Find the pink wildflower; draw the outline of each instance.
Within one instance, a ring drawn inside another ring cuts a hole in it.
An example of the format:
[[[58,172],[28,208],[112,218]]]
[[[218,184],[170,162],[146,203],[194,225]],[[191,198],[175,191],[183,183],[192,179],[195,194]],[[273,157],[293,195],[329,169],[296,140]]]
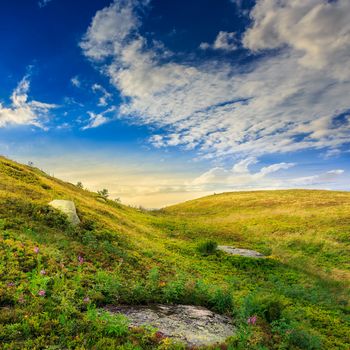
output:
[[[86,297],[83,299],[84,303],[89,303],[90,302],[90,298],[88,297]]]
[[[38,254],[40,250],[39,247],[34,247],[34,249],[33,249],[36,254]]]
[[[15,285],[15,283],[14,282],[10,282],[6,285],[9,287],[14,287]]]
[[[46,275],[46,272],[43,268],[40,272],[41,275]]]
[[[46,291],[44,290],[39,290],[38,295],[41,296],[45,296],[46,295]]]
[[[257,316],[253,315],[255,316],[252,316],[247,319],[247,323],[251,325],[255,325],[257,320]]]
[[[78,258],[79,264],[83,264],[84,260],[84,258],[83,257],[79,255]]]

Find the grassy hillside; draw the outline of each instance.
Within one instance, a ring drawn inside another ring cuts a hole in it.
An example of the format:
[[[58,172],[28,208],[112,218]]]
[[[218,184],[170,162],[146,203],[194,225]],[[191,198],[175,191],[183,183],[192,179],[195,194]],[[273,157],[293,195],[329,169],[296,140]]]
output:
[[[349,332],[349,271],[350,193],[311,191],[281,191],[236,193],[211,196],[153,212],[145,212],[124,206],[109,200],[105,201],[96,194],[50,177],[36,169],[0,157],[0,349],[183,349],[184,345],[172,343],[151,329],[128,329],[127,319],[111,315],[101,309],[108,304],[182,303],[202,305],[234,318],[237,331],[220,349],[348,349],[350,345]],[[208,246],[208,240],[239,247],[256,249],[270,256],[260,260],[226,255],[221,252],[205,252],[198,248]],[[46,205],[53,199],[69,199],[75,201],[82,224],[72,228],[64,216]],[[256,325],[247,324],[247,318],[257,316]]]

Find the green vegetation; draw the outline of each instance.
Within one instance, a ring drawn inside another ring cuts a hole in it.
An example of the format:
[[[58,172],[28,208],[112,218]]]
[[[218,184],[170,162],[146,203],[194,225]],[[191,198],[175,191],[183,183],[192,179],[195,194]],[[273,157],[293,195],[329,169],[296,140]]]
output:
[[[0,157],[0,349],[181,349],[185,347],[158,336],[156,330],[141,328],[129,328],[127,318],[104,311],[103,306],[111,304],[179,303],[201,305],[233,317],[237,331],[226,343],[211,349],[350,349],[349,331],[350,321],[349,296],[350,194],[343,192],[290,190],[232,193],[211,196],[152,212],[130,208],[106,198],[102,202],[100,195],[51,177],[32,166],[25,166]],[[67,222],[66,217],[47,205],[52,199],[66,199],[75,201],[82,223],[74,228]],[[269,256],[265,259],[254,259],[229,255],[215,251],[216,243],[257,250]]]
[[[217,248],[217,244],[215,241],[211,240],[206,240],[208,241],[200,242],[197,247],[197,248],[199,252],[203,255],[208,255],[213,254],[215,253]]]

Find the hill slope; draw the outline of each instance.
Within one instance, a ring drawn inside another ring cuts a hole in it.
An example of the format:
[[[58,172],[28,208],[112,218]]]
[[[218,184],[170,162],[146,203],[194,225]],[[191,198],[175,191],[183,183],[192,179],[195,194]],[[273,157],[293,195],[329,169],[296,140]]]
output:
[[[160,337],[152,330],[128,329],[126,321],[121,317],[112,315],[99,309],[108,304],[182,303],[202,305],[234,317],[237,331],[221,348],[242,349],[349,349],[349,249],[350,193],[315,191],[280,191],[222,194],[188,202],[156,212],[144,212],[102,199],[98,195],[51,177],[37,169],[0,158],[0,348],[9,349],[182,349],[183,345],[175,345]],[[253,248],[271,256],[261,260],[225,255],[222,251],[205,254],[197,248],[209,239],[243,248]],[[75,201],[82,224],[72,228],[64,216],[46,205],[53,199],[69,199]],[[256,325],[247,324],[247,317],[257,316]]]

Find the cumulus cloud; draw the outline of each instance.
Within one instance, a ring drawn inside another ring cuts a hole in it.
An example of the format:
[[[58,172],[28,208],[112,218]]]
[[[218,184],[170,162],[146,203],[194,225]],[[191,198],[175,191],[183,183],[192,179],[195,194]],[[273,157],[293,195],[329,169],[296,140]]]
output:
[[[296,1],[284,0],[259,0],[250,14],[254,25],[246,32],[243,42],[246,47],[254,51],[265,49],[273,49],[280,48],[286,45],[299,53],[299,62],[303,65],[310,68],[327,68],[338,78],[349,77],[350,71],[350,63],[348,58],[350,53],[350,2],[346,0],[327,1],[313,0]]]
[[[96,13],[81,43],[85,56],[100,63],[102,72],[107,75],[124,98],[124,103],[120,106],[119,114],[137,123],[155,125],[166,131],[150,139],[157,147],[182,146],[188,149],[194,149],[203,157],[220,157],[250,155],[257,156],[268,153],[296,151],[306,149],[338,149],[349,140],[350,132],[349,104],[348,93],[350,87],[349,30],[350,2],[346,0],[331,1],[309,0],[300,1],[272,0],[258,0],[251,13],[252,26],[244,34],[243,45],[253,53],[260,50],[276,49],[240,67],[234,64],[218,62],[214,60],[183,62],[168,59],[172,54],[161,45],[154,45],[138,32],[141,24],[138,12],[142,3],[130,0],[115,2]]]
[[[7,107],[0,103],[0,127],[5,127],[11,125],[31,125],[42,128],[45,128],[43,123],[47,118],[50,110],[56,107],[56,105],[41,102],[33,100],[28,102],[28,92],[30,87],[30,83],[28,77],[24,77],[20,82],[13,92],[10,98],[12,103]]]
[[[232,32],[230,32],[220,31],[217,36],[213,44],[211,44],[204,42],[200,44],[200,48],[204,50],[209,49],[217,50],[232,51],[236,50],[238,46],[237,45],[238,41],[236,37],[236,33]]]
[[[137,30],[141,23],[135,11],[138,6],[146,5],[149,1],[125,0],[118,0],[120,1],[115,1],[109,6],[97,12],[91,24],[80,45],[88,57],[98,61],[120,52],[131,34]]]

